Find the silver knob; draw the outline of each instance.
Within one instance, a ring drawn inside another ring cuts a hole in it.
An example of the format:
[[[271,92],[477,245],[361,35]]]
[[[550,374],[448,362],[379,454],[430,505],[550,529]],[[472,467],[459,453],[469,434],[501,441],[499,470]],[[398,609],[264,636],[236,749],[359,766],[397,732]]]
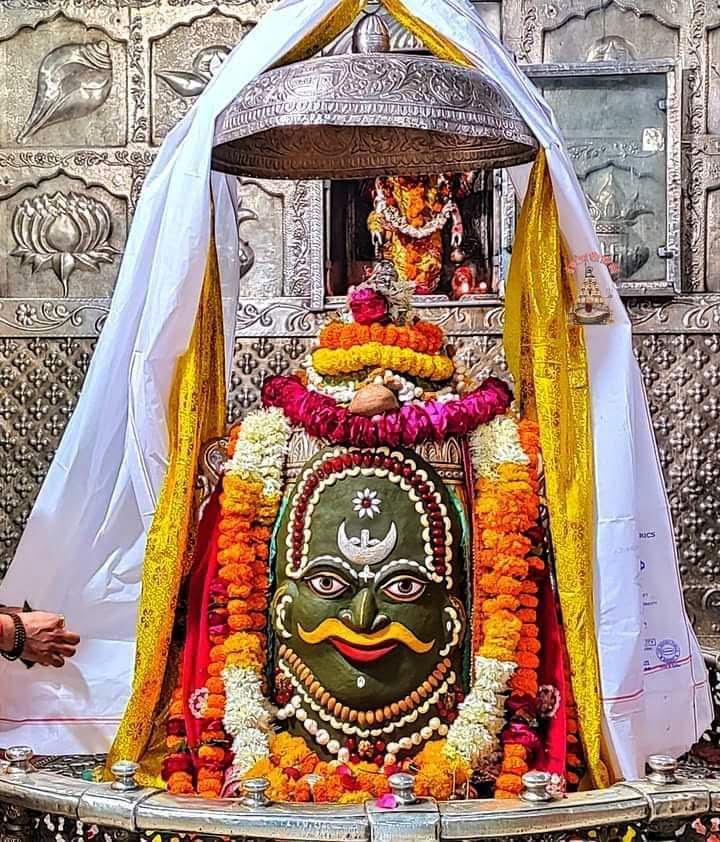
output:
[[[271,783],[265,778],[253,778],[244,781],[243,784],[244,797],[241,799],[241,803],[249,807],[265,807],[272,803],[266,793]]]
[[[522,800],[533,803],[546,802],[553,800],[553,796],[549,790],[551,779],[550,773],[539,771],[529,771],[522,776],[522,780],[523,790],[520,796]]]
[[[380,53],[390,52],[390,33],[388,27],[379,15],[366,13],[364,17],[356,24],[352,37],[352,52],[357,54]]]
[[[110,785],[112,790],[120,792],[127,792],[134,791],[140,788],[135,778],[135,776],[139,769],[139,765],[135,762],[126,760],[120,760],[113,764],[110,771],[116,780]]]
[[[392,793],[399,805],[411,805],[417,803],[418,799],[414,792],[414,776],[410,774],[402,772],[392,774],[388,779],[388,782]]]
[[[675,757],[667,755],[649,755],[647,763],[651,770],[647,775],[647,780],[654,784],[663,785],[675,784],[679,782],[677,777],[678,763]]]
[[[34,756],[33,750],[28,746],[13,746],[5,750],[5,758],[8,764],[8,774],[25,774],[33,770],[31,762]]]

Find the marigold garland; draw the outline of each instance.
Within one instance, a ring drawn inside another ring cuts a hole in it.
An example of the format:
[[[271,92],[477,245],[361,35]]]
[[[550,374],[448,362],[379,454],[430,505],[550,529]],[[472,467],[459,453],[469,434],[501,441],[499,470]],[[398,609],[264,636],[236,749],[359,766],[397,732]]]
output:
[[[510,693],[508,708],[513,713],[533,704],[537,694],[540,644],[537,624],[538,586],[534,578],[545,568],[542,559],[535,553],[531,534],[538,526],[540,511],[538,468],[539,444],[537,426],[528,420],[518,421],[504,415],[477,429],[470,442],[475,478],[474,535],[474,594],[477,607],[473,625],[473,647],[478,656],[518,665],[509,681]],[[521,777],[528,771],[529,750],[525,745],[506,741],[503,748],[502,762],[495,786],[495,798],[515,798],[522,789]]]
[[[279,509],[282,470],[290,429],[282,410],[272,408],[251,413],[244,421],[232,455],[226,464],[221,498],[219,578],[227,584],[227,625],[230,633],[222,646],[223,668],[221,675],[225,689],[224,728],[233,739],[234,767],[240,773],[251,767],[257,759],[267,754],[270,710],[264,701],[262,673],[266,662],[267,641],[266,637],[268,577],[267,567],[271,530]]]
[[[290,428],[281,410],[273,408],[249,414],[241,426],[232,431],[220,498],[217,575],[210,587],[209,624],[210,652],[205,700],[201,713],[202,722],[201,741],[194,759],[197,794],[209,798],[218,797],[222,790],[226,771],[232,761],[242,771],[266,754],[269,711],[264,702],[262,680],[267,648],[268,548],[273,524],[279,507],[282,464]],[[184,745],[182,753],[175,750],[166,760],[165,777],[169,791],[178,794],[192,791],[190,753]],[[170,716],[182,717],[182,698],[176,690]],[[168,747],[172,752],[175,745],[168,736]]]
[[[387,324],[374,323],[369,325],[354,323],[345,323],[338,320],[331,320],[319,333],[319,347],[333,350],[348,349],[374,341],[382,345],[408,349],[423,354],[437,354],[444,344],[444,334],[441,328],[434,324],[423,321],[417,321],[411,325],[402,326],[391,323]]]
[[[564,701],[566,710],[566,742],[567,746],[565,778],[569,788],[573,789],[577,788],[586,770],[580,738],[577,707],[575,701],[570,674],[569,660],[565,646],[563,652],[565,667],[565,684],[564,689],[565,697]]]
[[[312,363],[315,370],[320,374],[332,376],[351,373],[370,367],[377,367],[434,381],[448,380],[454,372],[453,360],[444,355],[420,353],[409,348],[385,345],[375,340],[346,349],[332,349],[321,347],[312,353]]]
[[[444,801],[468,783],[471,769],[462,759],[451,760],[446,756],[444,739],[428,742],[416,756],[397,765],[381,767],[371,762],[345,763],[336,760],[328,762],[322,761],[309,747],[303,738],[282,731],[271,738],[268,755],[258,760],[244,775],[244,779],[264,777],[271,783],[267,794],[273,800],[278,802],[361,804],[368,800],[386,795],[390,789],[387,777],[401,769],[411,771],[415,776],[415,793],[420,796],[430,796]]]

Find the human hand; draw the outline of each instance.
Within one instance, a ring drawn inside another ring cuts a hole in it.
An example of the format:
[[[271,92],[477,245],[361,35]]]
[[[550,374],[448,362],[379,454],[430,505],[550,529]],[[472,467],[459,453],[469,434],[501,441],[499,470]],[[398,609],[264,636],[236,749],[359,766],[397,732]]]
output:
[[[45,666],[62,667],[66,659],[74,656],[80,639],[78,635],[65,629],[63,617],[53,613],[33,611],[17,615],[24,626],[26,634],[26,642],[21,657],[25,660],[35,662]],[[5,615],[1,619],[2,623],[0,641],[0,647],[5,651],[12,651],[14,636],[14,627],[12,617]]]

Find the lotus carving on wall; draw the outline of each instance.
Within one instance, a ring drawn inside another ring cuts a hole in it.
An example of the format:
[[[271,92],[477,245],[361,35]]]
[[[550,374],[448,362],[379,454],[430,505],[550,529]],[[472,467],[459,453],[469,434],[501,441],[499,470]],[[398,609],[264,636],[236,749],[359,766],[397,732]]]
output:
[[[68,296],[68,281],[75,270],[98,271],[100,264],[111,263],[119,252],[109,241],[112,231],[112,225],[110,213],[106,205],[93,197],[72,192],[66,194],[57,192],[26,199],[15,209],[12,221],[12,232],[17,246],[10,255],[21,258],[23,266],[30,265],[32,273],[48,268],[52,269],[62,286],[63,296]]]

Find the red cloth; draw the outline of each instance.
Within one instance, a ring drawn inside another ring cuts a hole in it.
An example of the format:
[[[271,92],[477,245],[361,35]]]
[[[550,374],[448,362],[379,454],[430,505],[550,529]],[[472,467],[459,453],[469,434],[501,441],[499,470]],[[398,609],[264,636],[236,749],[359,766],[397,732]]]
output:
[[[186,635],[182,672],[183,711],[189,748],[196,749],[200,743],[201,722],[192,715],[189,706],[190,695],[196,690],[205,686],[207,680],[210,648],[208,628],[208,617],[210,586],[217,574],[218,562],[218,545],[220,511],[218,490],[211,497],[203,514],[198,530],[194,565],[188,583],[188,601]]]
[[[565,644],[561,629],[555,594],[552,587],[549,575],[546,571],[539,585],[538,627],[541,644],[541,662],[538,673],[539,685],[552,684],[561,694],[559,709],[553,718],[549,720],[546,731],[544,749],[537,758],[536,765],[537,770],[565,775],[567,742],[567,720],[566,711],[564,661],[563,649]]]

